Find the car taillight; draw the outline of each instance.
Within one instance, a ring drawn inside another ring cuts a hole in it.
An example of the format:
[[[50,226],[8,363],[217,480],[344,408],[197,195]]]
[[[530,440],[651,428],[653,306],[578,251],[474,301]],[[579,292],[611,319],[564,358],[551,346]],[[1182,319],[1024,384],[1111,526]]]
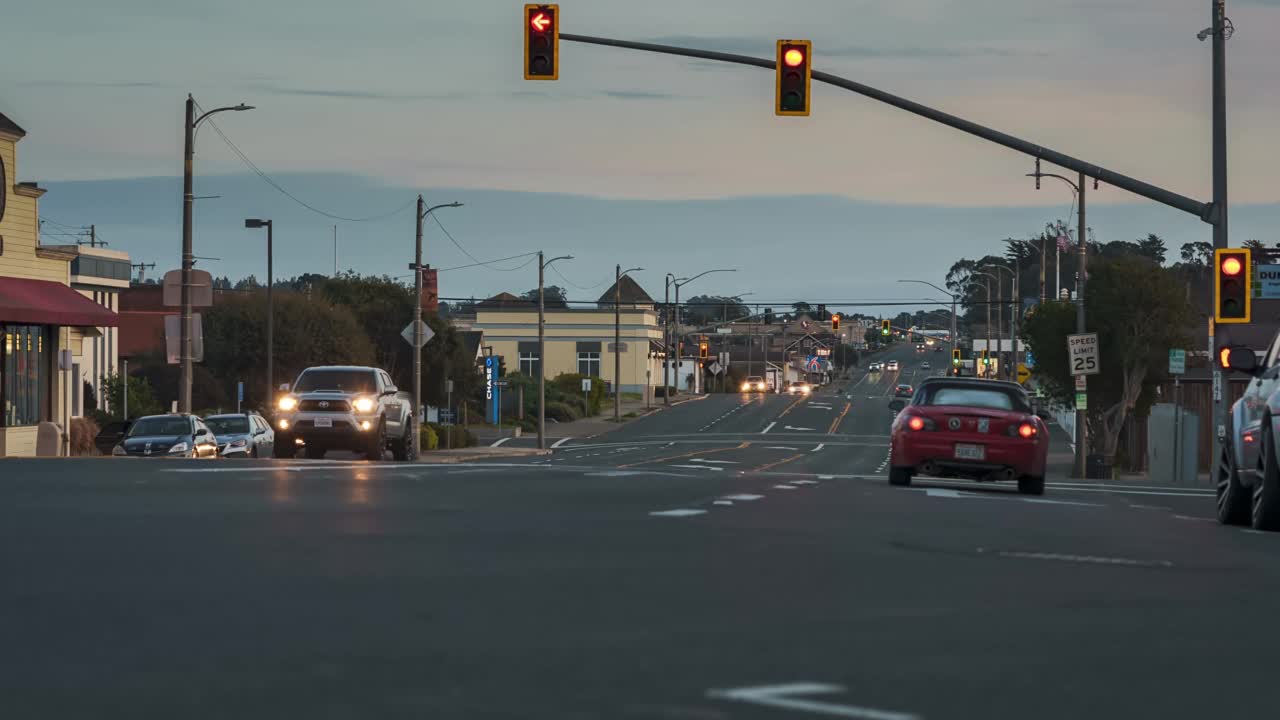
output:
[[[907,421],[907,426],[910,430],[917,431],[931,431],[936,429],[936,425],[934,421],[928,418],[917,416],[911,416]]]
[[[1007,432],[1010,436],[1019,437],[1026,439],[1031,439],[1037,436],[1038,430],[1035,425],[1027,422],[1023,422],[1015,425],[1010,425]]]

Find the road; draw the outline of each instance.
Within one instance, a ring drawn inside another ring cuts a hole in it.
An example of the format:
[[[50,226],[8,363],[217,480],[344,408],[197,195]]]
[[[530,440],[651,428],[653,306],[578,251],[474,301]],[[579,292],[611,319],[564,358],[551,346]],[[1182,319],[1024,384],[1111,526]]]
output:
[[[1280,536],[1217,526],[1207,490],[1052,483],[1044,498],[1021,497],[1011,488],[933,481],[892,489],[883,481],[891,385],[920,379],[919,358],[904,348],[901,373],[854,377],[811,398],[716,396],[659,412],[599,438],[566,440],[550,458],[456,466],[324,461],[202,462],[110,459],[0,462],[0,691],[6,720],[62,718],[770,718],[1254,718],[1274,716],[1275,625],[1268,620],[1280,594]]]

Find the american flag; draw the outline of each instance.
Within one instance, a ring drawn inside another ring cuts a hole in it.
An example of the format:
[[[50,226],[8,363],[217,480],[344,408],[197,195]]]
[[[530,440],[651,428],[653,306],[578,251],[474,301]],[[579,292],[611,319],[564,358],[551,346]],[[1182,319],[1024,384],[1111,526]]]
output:
[[[1057,243],[1058,249],[1062,251],[1066,251],[1070,249],[1071,245],[1071,239],[1068,234],[1064,233],[1058,236]]]

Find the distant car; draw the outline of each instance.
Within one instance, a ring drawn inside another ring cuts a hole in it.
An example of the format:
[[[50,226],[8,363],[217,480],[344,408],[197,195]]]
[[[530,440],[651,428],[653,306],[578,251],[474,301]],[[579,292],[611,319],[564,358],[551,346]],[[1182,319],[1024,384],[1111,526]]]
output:
[[[868,367],[868,372],[881,372],[883,368],[883,364],[879,362],[871,362]]]
[[[175,458],[217,458],[217,439],[200,417],[184,414],[167,414],[142,417],[134,421],[120,443],[112,451],[112,456],[164,457]]]
[[[768,388],[767,383],[763,377],[757,376],[748,376],[741,386],[741,392],[766,392]]]
[[[119,420],[110,422],[103,426],[95,437],[94,442],[96,449],[104,455],[111,455],[114,449],[123,439],[133,421],[129,420]]]
[[[787,394],[801,394],[806,395],[811,393],[813,388],[810,383],[802,381],[793,381],[787,384]]]
[[[923,344],[917,344],[915,348],[917,352],[924,352],[925,350],[925,345]]]
[[[895,398],[888,407],[899,412],[892,425],[889,480],[890,485],[907,486],[915,475],[970,478],[982,481],[1016,480],[1021,494],[1043,495],[1049,441],[1047,427],[1041,418],[1035,414],[1025,390],[1016,383],[968,378],[931,378],[925,380],[909,402]]]
[[[920,369],[926,371],[931,370],[931,365],[927,360],[921,363]]]
[[[895,386],[894,393],[895,397],[906,397],[908,398],[912,396],[914,392],[914,388],[908,384],[899,384]]]
[[[889,371],[899,371],[899,363],[895,360],[887,361],[886,368]]]
[[[229,458],[248,458],[271,457],[274,443],[274,433],[267,422],[254,412],[211,416],[204,419],[206,423],[216,436],[219,456]]]
[[[934,345],[934,352],[935,352],[939,353],[943,351],[943,349],[941,345]]]

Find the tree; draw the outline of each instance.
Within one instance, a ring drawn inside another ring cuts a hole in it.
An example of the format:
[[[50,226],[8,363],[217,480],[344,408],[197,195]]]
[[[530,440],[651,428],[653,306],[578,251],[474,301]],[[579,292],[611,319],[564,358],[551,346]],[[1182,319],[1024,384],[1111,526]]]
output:
[[[1154,234],[1148,234],[1146,238],[1138,240],[1136,244],[1138,254],[1148,258],[1160,265],[1165,265],[1167,249],[1164,240]]]
[[[791,305],[796,315],[811,313],[812,311],[812,307],[808,302],[802,301],[798,301]]]
[[[543,297],[543,301],[544,307],[551,308],[568,308],[567,293],[565,289],[556,285],[549,286],[544,286]],[[524,293],[521,297],[532,302],[535,308],[538,300],[538,290],[535,288]]]
[[[160,414],[163,410],[161,404],[156,398],[152,386],[142,377],[130,375],[127,382],[128,390],[128,404],[129,416],[134,418],[149,415]],[[123,419],[124,405],[124,383],[120,374],[114,373],[103,378],[107,401],[114,417]]]
[[[412,347],[400,334],[412,322],[415,299],[414,290],[386,276],[363,276],[350,272],[335,277],[321,279],[313,293],[326,302],[349,309],[372,344],[375,365],[387,371],[398,385],[408,387],[411,383]]]
[[[688,299],[684,312],[685,322],[694,325],[708,325],[744,317],[750,313],[749,309],[742,303],[740,298],[734,297],[707,295],[701,295]]]
[[[1196,315],[1187,298],[1185,285],[1176,271],[1156,267],[1145,257],[1131,255],[1096,259],[1091,263],[1085,303],[1090,331],[1098,333],[1101,374],[1090,377],[1087,421],[1093,450],[1113,461],[1120,432],[1129,414],[1145,415],[1153,401],[1155,387],[1166,373],[1169,348],[1189,346],[1188,330],[1194,326]],[[1069,303],[1053,302],[1040,305],[1024,322],[1021,335],[1036,358],[1035,375],[1050,398],[1062,405],[1071,405],[1075,389],[1068,365],[1066,335],[1075,333],[1075,306]]]
[[[1183,244],[1180,249],[1180,255],[1183,263],[1189,266],[1196,266],[1205,268],[1209,267],[1212,261],[1214,250],[1213,245],[1209,242],[1198,241]]]
[[[1252,263],[1255,267],[1260,264],[1266,264],[1270,262],[1271,251],[1260,241],[1256,239],[1250,239],[1243,242],[1241,247],[1246,248],[1251,250],[1251,255]]]

